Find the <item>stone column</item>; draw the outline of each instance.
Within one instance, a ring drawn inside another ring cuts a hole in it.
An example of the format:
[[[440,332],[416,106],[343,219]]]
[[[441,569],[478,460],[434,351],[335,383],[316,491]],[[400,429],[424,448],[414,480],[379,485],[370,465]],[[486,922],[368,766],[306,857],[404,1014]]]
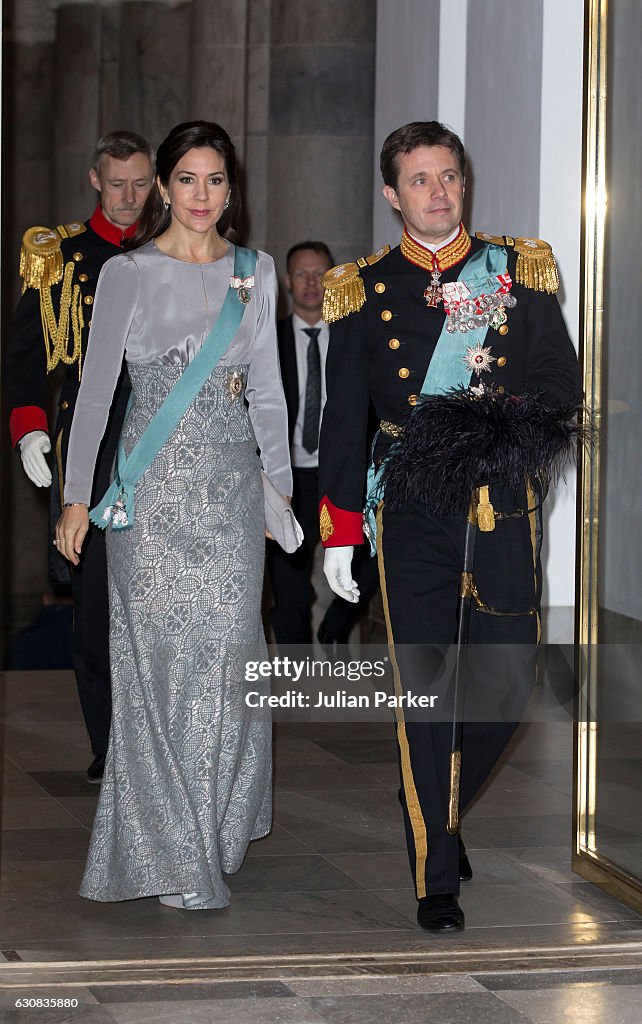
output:
[[[338,263],[370,252],[371,237],[376,5],[374,0],[326,0],[322,5],[312,0],[271,0],[271,36],[268,173],[267,248],[276,257],[278,270],[284,271],[284,257],[290,244],[309,238],[325,240],[331,247]]]
[[[20,0],[13,9],[4,11],[5,44],[4,61],[3,175],[2,184],[7,201],[2,234],[2,257],[4,269],[2,348],[8,341],[12,313],[20,294],[18,257],[22,234],[32,224],[56,224],[53,201],[52,112],[55,20],[45,0]],[[46,531],[47,497],[27,480],[18,457],[10,448],[5,409],[0,428],[2,443],[0,457],[0,577],[2,581],[0,604],[0,651],[7,631],[25,625],[36,611],[40,593],[46,588]]]
[[[195,73],[194,58],[190,51],[190,26],[191,6],[189,2],[174,4],[164,0],[156,2],[121,2],[119,73],[119,124],[108,127],[120,127],[139,132],[156,146],[175,124],[187,119],[189,82]]]

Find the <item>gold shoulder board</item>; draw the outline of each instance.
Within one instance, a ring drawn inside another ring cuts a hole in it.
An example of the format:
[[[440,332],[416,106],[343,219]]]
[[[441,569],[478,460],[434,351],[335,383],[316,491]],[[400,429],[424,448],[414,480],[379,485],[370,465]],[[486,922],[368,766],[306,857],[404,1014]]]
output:
[[[86,226],[81,222],[72,222],[65,225],[59,225],[57,229],[62,238],[72,238],[86,231]]]
[[[550,244],[541,239],[520,237],[515,239],[514,247],[518,256],[517,260],[516,277],[517,283],[536,290],[554,294],[559,289],[559,278],[555,258]]]
[[[357,263],[360,268],[363,268],[367,266],[372,266],[380,260],[390,252],[390,245],[385,245],[370,256],[358,259]]]
[[[322,279],[324,294],[322,314],[322,319],[328,323],[336,322],[351,313],[359,311],[365,302],[365,291],[357,263],[346,263],[335,267],[325,273]]]
[[[34,226],[26,231],[23,238],[20,256],[20,273],[24,282],[24,288],[31,287],[38,289],[60,282],[63,275],[63,263],[61,249],[61,236],[57,230],[42,226]]]
[[[504,236],[497,236],[491,235],[485,232],[476,232],[475,237],[481,240],[491,244],[502,246],[506,244],[512,244],[512,239],[509,239]]]

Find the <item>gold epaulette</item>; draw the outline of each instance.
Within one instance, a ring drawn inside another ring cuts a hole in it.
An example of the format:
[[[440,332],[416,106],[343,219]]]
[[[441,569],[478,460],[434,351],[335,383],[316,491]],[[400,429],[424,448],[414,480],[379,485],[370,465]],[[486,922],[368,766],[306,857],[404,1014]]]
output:
[[[322,280],[324,291],[322,318],[325,322],[330,323],[336,322],[349,314],[360,310],[366,301],[364,284],[360,274],[360,270],[377,262],[390,251],[390,246],[386,245],[370,256],[360,258],[355,262],[338,265],[325,273]]]
[[[63,272],[63,262],[61,250],[61,236],[57,230],[42,226],[34,226],[26,231],[23,238],[20,256],[20,274],[24,281],[23,290],[29,287],[38,289],[56,284],[62,280]]]
[[[543,240],[534,238],[503,236],[492,236],[484,232],[477,232],[476,237],[491,244],[513,247],[517,254],[516,279],[517,283],[529,288],[554,294],[559,289],[559,279],[556,261],[550,244]]]
[[[86,227],[84,223],[80,222],[72,222],[65,225],[58,225],[57,230],[62,238],[72,238],[86,231]]]

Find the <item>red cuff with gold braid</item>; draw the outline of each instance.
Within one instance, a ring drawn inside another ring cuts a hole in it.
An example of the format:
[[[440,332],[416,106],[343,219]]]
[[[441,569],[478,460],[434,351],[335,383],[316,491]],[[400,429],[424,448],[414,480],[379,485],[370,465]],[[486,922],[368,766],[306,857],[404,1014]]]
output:
[[[363,526],[363,516],[361,512],[348,511],[337,507],[328,499],[325,495],[321,500],[319,506],[320,530],[323,547],[358,545],[364,543]]]
[[[34,406],[16,407],[12,412],[10,418],[10,431],[12,446],[15,447],[21,439],[28,433],[37,430],[42,430],[48,433],[48,427],[47,416],[45,412],[42,408]]]

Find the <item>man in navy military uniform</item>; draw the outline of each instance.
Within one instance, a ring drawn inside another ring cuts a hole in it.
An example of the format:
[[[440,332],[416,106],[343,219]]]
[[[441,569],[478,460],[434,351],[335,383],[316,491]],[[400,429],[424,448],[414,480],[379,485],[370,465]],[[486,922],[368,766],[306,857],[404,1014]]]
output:
[[[474,569],[466,587],[472,604],[468,639],[475,656],[475,691],[491,705],[494,713],[468,716],[462,728],[461,806],[465,808],[490,773],[525,707],[534,679],[534,655],[539,637],[541,502],[554,461],[564,460],[574,444],[574,416],[581,397],[577,360],[556,297],[557,273],[550,245],[537,239],[469,235],[462,222],[467,157],[459,137],[438,122],[414,122],[390,134],[380,154],[385,196],[405,222],[400,246],[331,270],[325,277],[324,319],[335,322],[326,365],[327,397],[320,442],[320,523],[327,578],[333,590],[349,601],[359,597],[351,572],[353,546],[363,542],[362,491],[366,473],[365,434],[370,399],[381,422],[373,469],[383,473],[368,495],[370,506],[377,506],[376,529],[382,591],[397,693],[434,687],[444,672],[445,651],[455,642],[468,517],[477,524]],[[448,830],[452,720],[412,718],[396,710],[403,814],[421,927],[438,932],[464,928],[464,915],[458,903],[459,882],[473,875],[458,834]]]
[[[24,291],[15,313],[6,359],[5,384],[12,442],[19,452],[26,474],[37,487],[52,486],[50,507],[51,533],[64,503],[64,473],[70,428],[90,332],[91,312],[98,276],[104,263],[119,252],[136,230],[138,217],[153,181],[155,155],[147,140],[130,131],[114,131],[102,137],[97,143],[89,173],[91,183],[101,198],[89,221],[60,225],[56,228],[32,227],[24,235],[20,263]],[[72,571],[71,580],[74,609],[74,666],[81,704],[94,757],[87,774],[88,782],[100,782],[109,735],[111,708],[108,636],[108,606],[105,543],[102,531],[92,531],[84,548],[81,565]],[[129,394],[129,383],[123,370],[98,460],[94,482],[95,497],[100,497],[106,489]],[[54,430],[50,437],[46,410],[49,373],[62,363],[65,371]],[[67,570],[62,558],[52,551],[49,574],[53,582],[65,581]],[[52,437],[55,450],[53,478],[46,457],[52,447]]]

